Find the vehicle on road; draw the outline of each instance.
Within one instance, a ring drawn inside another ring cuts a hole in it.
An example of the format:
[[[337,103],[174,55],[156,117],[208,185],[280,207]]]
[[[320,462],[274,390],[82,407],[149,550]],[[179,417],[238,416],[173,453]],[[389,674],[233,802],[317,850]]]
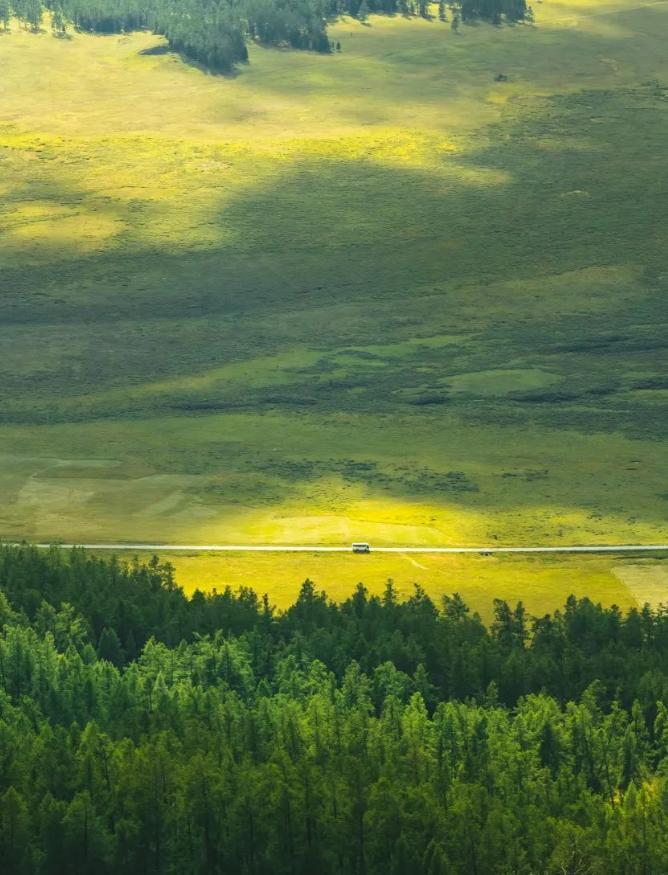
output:
[[[355,553],[369,553],[371,549],[369,543],[363,542],[354,542],[352,545],[352,551]]]

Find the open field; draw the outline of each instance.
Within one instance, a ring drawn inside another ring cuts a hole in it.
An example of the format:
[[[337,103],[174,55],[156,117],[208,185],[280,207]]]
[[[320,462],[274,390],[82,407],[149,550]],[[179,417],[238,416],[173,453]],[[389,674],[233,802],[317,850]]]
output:
[[[666,331],[668,212],[664,147],[668,133],[668,3],[570,1],[536,5],[536,27],[463,27],[458,35],[438,21],[371,18],[371,27],[347,20],[331,29],[344,51],[332,57],[257,48],[235,78],[208,76],[168,54],[150,52],[160,41],[150,34],[61,40],[17,31],[0,36],[0,495],[0,534],[7,539],[213,543],[231,542],[427,544],[656,542],[665,539],[668,498]],[[540,606],[555,587],[585,591],[570,575],[586,574],[592,596],[615,589],[618,604],[634,598],[632,576],[617,575],[608,559],[472,561],[470,578],[449,559],[428,564],[429,587],[490,595],[520,591]],[[314,573],[297,559],[270,568],[270,556],[225,561],[225,580],[268,588],[278,603],[289,601],[306,573],[334,594],[348,592],[360,568],[351,557],[317,559]],[[364,581],[374,587],[390,576],[410,585],[411,562],[371,558]],[[214,578],[209,559],[173,559],[183,582]]]
[[[381,593],[391,578],[401,598],[409,597],[419,583],[438,605],[442,596],[459,592],[473,611],[477,610],[486,621],[491,618],[493,598],[502,598],[513,604],[521,599],[530,613],[537,616],[562,607],[569,593],[625,609],[635,606],[668,604],[668,559],[636,558],[625,559],[595,556],[577,557],[541,557],[409,555],[296,554],[274,555],[213,554],[209,553],[169,554],[160,557],[174,566],[176,579],[188,594],[197,589],[208,590],[251,585],[259,593],[268,593],[273,604],[285,609],[294,602],[302,581],[308,578],[335,600],[347,598],[360,581],[373,593]],[[139,554],[146,561],[151,556]]]

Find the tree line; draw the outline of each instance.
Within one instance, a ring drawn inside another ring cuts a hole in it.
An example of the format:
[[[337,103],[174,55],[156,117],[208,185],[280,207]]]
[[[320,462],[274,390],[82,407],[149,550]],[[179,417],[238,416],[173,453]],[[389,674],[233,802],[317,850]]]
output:
[[[371,13],[430,16],[429,0],[0,0],[0,25],[7,29],[12,15],[29,29],[40,30],[44,8],[49,10],[53,32],[60,37],[66,35],[68,24],[82,31],[110,34],[147,28],[165,37],[171,49],[212,70],[229,71],[237,64],[248,60],[247,44],[250,39],[266,45],[276,45],[327,53],[341,45],[333,46],[327,34],[327,22],[345,13],[363,20]],[[529,15],[525,0],[452,0],[448,4],[451,12],[453,29],[457,29],[459,21],[469,22],[480,19],[494,23],[523,21]],[[445,0],[440,0],[438,17],[447,19]]]
[[[661,875],[668,857],[668,614],[663,608],[621,611],[570,598],[562,611],[531,619],[522,608],[497,601],[488,627],[454,594],[437,605],[420,589],[401,602],[390,582],[382,596],[371,596],[361,585],[339,606],[307,580],[291,608],[280,613],[250,589],[183,595],[167,564],[102,560],[84,552],[0,547],[0,858],[9,873],[247,873],[251,875],[529,875],[535,873]]]

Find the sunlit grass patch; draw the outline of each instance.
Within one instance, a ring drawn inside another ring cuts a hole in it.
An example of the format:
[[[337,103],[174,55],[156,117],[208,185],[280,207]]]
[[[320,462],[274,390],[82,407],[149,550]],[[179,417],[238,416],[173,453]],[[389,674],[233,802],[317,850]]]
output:
[[[177,582],[189,593],[197,589],[207,591],[250,586],[260,593],[267,592],[275,606],[284,609],[293,604],[303,580],[310,579],[336,601],[347,598],[361,581],[371,593],[381,594],[390,578],[401,598],[409,597],[419,584],[438,605],[443,596],[459,592],[472,609],[479,612],[488,621],[492,615],[492,598],[504,598],[512,604],[522,600],[530,614],[537,616],[561,608],[570,594],[589,598],[607,605],[616,604],[623,609],[644,604],[645,599],[656,605],[668,596],[668,581],[651,591],[639,591],[626,583],[626,571],[637,567],[649,578],[663,579],[666,570],[655,560],[643,560],[639,567],[624,560],[604,557],[512,557],[442,556],[425,554],[390,556],[376,553],[363,557],[345,554],[169,554],[160,557],[173,565]]]
[[[615,575],[628,589],[631,594],[640,604],[649,603],[655,606],[660,604],[668,605],[668,562],[659,563],[645,562],[631,562],[619,563],[614,569]]]
[[[84,210],[67,210],[63,205],[52,210],[44,207],[32,210],[17,210],[9,216],[4,231],[0,227],[0,241],[5,255],[20,263],[36,261],[57,262],[64,254],[71,253],[71,247],[75,244],[77,257],[98,252],[109,247],[124,228],[124,224],[113,211],[106,215]]]
[[[469,425],[459,418],[417,414],[403,417],[302,414],[212,414],[205,410],[196,414],[140,420],[103,419],[89,424],[3,428],[3,445],[12,444],[14,455],[5,461],[6,483],[1,525],[7,536],[43,539],[193,543],[344,543],[361,538],[388,544],[542,544],[648,542],[662,540],[665,500],[657,488],[662,474],[662,447],[607,434],[586,437],[574,431],[525,430],[521,446],[508,441],[505,427]],[[75,466],[78,458],[99,460],[110,466],[91,475],[88,468]],[[89,494],[86,503],[68,502],[68,490],[77,495]],[[34,457],[24,464],[25,445],[30,446]]]

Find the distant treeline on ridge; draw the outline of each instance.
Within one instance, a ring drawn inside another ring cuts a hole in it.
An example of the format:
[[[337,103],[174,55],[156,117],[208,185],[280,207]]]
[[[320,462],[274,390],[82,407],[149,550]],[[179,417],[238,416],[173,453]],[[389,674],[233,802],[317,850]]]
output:
[[[281,45],[327,53],[334,49],[327,34],[327,22],[341,15],[351,15],[363,20],[371,13],[429,16],[429,0],[46,0],[43,7],[42,0],[0,0],[0,26],[7,28],[12,15],[32,30],[40,29],[44,5],[51,13],[52,28],[57,35],[64,35],[69,23],[79,30],[98,33],[118,33],[147,28],[165,36],[171,49],[213,70],[228,71],[248,58],[247,41],[253,40],[266,45]],[[494,23],[523,21],[529,13],[525,0],[452,0],[449,4],[453,30],[459,23],[481,19]],[[439,0],[439,18],[447,20],[445,0]]]

